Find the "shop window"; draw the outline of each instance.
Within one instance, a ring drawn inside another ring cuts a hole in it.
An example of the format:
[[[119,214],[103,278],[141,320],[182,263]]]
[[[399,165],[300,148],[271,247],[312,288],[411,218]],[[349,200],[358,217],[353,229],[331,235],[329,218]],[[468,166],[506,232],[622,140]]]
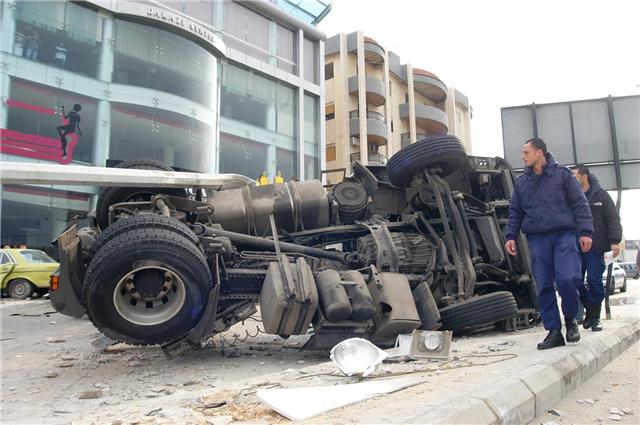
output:
[[[171,112],[147,107],[114,103],[112,107],[112,122],[110,152],[110,159],[116,160],[153,159],[161,161],[171,166],[187,170],[202,172],[209,172],[212,168],[213,153],[212,149],[213,131],[211,127],[191,117]]]
[[[67,164],[73,161],[78,162],[91,163],[93,154],[96,122],[96,102],[92,99],[80,96],[64,91],[13,79],[10,88],[11,97],[5,101],[9,111],[7,129],[2,129],[3,135],[0,150],[6,154]],[[81,106],[73,118],[74,124],[68,118],[75,105]],[[64,146],[61,138],[61,132],[64,136]]]

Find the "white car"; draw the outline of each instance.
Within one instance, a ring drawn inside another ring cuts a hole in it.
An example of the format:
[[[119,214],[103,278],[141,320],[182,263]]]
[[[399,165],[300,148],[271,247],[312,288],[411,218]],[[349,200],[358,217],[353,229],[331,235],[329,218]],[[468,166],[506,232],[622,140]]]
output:
[[[614,282],[612,290],[608,293],[613,294],[616,289],[620,289],[620,292],[627,292],[627,278],[626,273],[619,263],[613,263],[612,278]],[[606,285],[607,269],[606,268],[602,278],[603,285]]]

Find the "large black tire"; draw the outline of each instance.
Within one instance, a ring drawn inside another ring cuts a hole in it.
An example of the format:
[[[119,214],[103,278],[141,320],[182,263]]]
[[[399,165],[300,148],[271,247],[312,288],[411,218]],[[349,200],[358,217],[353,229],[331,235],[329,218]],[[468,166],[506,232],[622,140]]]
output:
[[[96,327],[107,336],[119,341],[135,345],[161,344],[173,341],[187,334],[196,324],[204,312],[212,280],[205,256],[193,242],[176,232],[162,229],[144,228],[130,230],[110,240],[94,256],[85,275],[82,297],[89,317]]]
[[[621,293],[627,292],[627,279],[625,276],[623,283],[623,285],[620,290]]]
[[[129,187],[105,187],[99,192],[96,210],[96,220],[100,228],[104,230],[108,227],[109,207],[113,204],[130,201],[146,201],[156,194],[164,194],[172,196],[185,196],[185,189],[175,188],[151,188]],[[115,168],[154,170],[163,171],[174,171],[171,167],[159,161],[153,160],[133,160],[120,163]]]
[[[161,229],[171,231],[181,235],[197,246],[201,249],[201,245],[199,239],[187,225],[172,217],[168,217],[157,214],[141,214],[117,221],[107,228],[99,235],[91,249],[92,255],[96,253],[111,240],[123,234],[132,230],[149,229]]]
[[[464,146],[457,137],[449,135],[442,135],[440,136],[432,136],[410,145],[402,149],[391,157],[387,163],[387,171],[390,182],[397,187],[409,187],[414,177],[426,169],[431,167],[438,166],[441,168],[440,176],[445,177],[460,167],[467,161],[467,157]]]
[[[8,295],[12,298],[22,300],[30,297],[34,291],[34,287],[31,282],[25,279],[16,279],[9,283],[7,290]]]
[[[500,291],[489,294],[471,298],[462,302],[439,309],[442,322],[442,328],[459,333],[467,329],[480,326],[489,325],[501,320],[507,319],[515,315],[517,311],[517,304],[515,299],[511,293],[507,291]]]

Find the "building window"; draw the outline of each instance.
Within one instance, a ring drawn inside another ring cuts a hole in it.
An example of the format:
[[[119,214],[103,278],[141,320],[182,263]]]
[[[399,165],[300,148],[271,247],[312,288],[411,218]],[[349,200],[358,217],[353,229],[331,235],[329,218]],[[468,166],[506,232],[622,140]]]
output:
[[[96,104],[95,100],[57,89],[47,87],[12,79],[10,90],[11,97],[5,101],[8,108],[8,129],[2,129],[3,137],[0,152],[7,154],[66,164],[72,162],[92,163],[96,122]],[[57,127],[69,124],[63,119],[62,112],[68,115],[76,104],[82,108],[77,112],[80,119],[79,126],[80,130],[68,131],[65,137],[67,154],[65,156]]]
[[[408,103],[409,101],[409,97],[407,92],[405,92],[405,103]]]
[[[327,121],[331,120],[335,118],[335,104],[331,103],[332,104],[327,104],[325,107],[325,120]]]
[[[326,161],[335,161],[336,159],[336,148],[335,144],[328,144],[326,148]]]
[[[44,63],[91,77],[96,77],[99,62],[98,57],[102,40],[102,21],[94,11],[69,2],[55,1],[22,1],[16,2],[16,29],[13,53],[18,56],[22,56],[28,59]]]
[[[318,68],[317,57],[318,59],[317,50],[317,43],[305,38],[303,46],[304,62],[304,77],[306,81],[309,81],[318,84],[318,75],[317,77]]]
[[[329,80],[334,78],[334,64],[332,61],[331,63],[325,64],[325,80]]]
[[[172,166],[187,170],[201,172],[209,172],[212,168],[211,164],[213,157],[212,147],[213,129],[209,126],[188,116],[148,107],[116,103],[112,103],[112,123],[110,153],[110,158],[117,160],[130,160],[144,158],[158,160]]]
[[[319,118],[320,107],[318,97],[305,93],[304,98],[304,162],[304,179],[311,179],[318,178],[320,169],[320,125]]]
[[[114,29],[115,39],[113,82],[144,87],[169,93],[195,101],[210,108],[214,101],[215,83],[213,79],[216,68],[216,58],[201,46],[176,34],[131,22],[116,21]]]
[[[391,132],[394,132],[394,124],[392,119],[390,124],[391,126]]]

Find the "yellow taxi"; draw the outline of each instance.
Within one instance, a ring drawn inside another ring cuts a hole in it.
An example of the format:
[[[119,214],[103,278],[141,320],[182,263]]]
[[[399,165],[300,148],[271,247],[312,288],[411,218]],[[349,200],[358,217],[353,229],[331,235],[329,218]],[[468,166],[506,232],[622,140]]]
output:
[[[59,263],[40,250],[24,248],[4,248],[0,250],[0,290],[4,293],[6,292],[10,297],[18,299],[25,299],[32,295],[36,291],[42,293],[46,292],[49,288],[50,276],[58,269]]]

